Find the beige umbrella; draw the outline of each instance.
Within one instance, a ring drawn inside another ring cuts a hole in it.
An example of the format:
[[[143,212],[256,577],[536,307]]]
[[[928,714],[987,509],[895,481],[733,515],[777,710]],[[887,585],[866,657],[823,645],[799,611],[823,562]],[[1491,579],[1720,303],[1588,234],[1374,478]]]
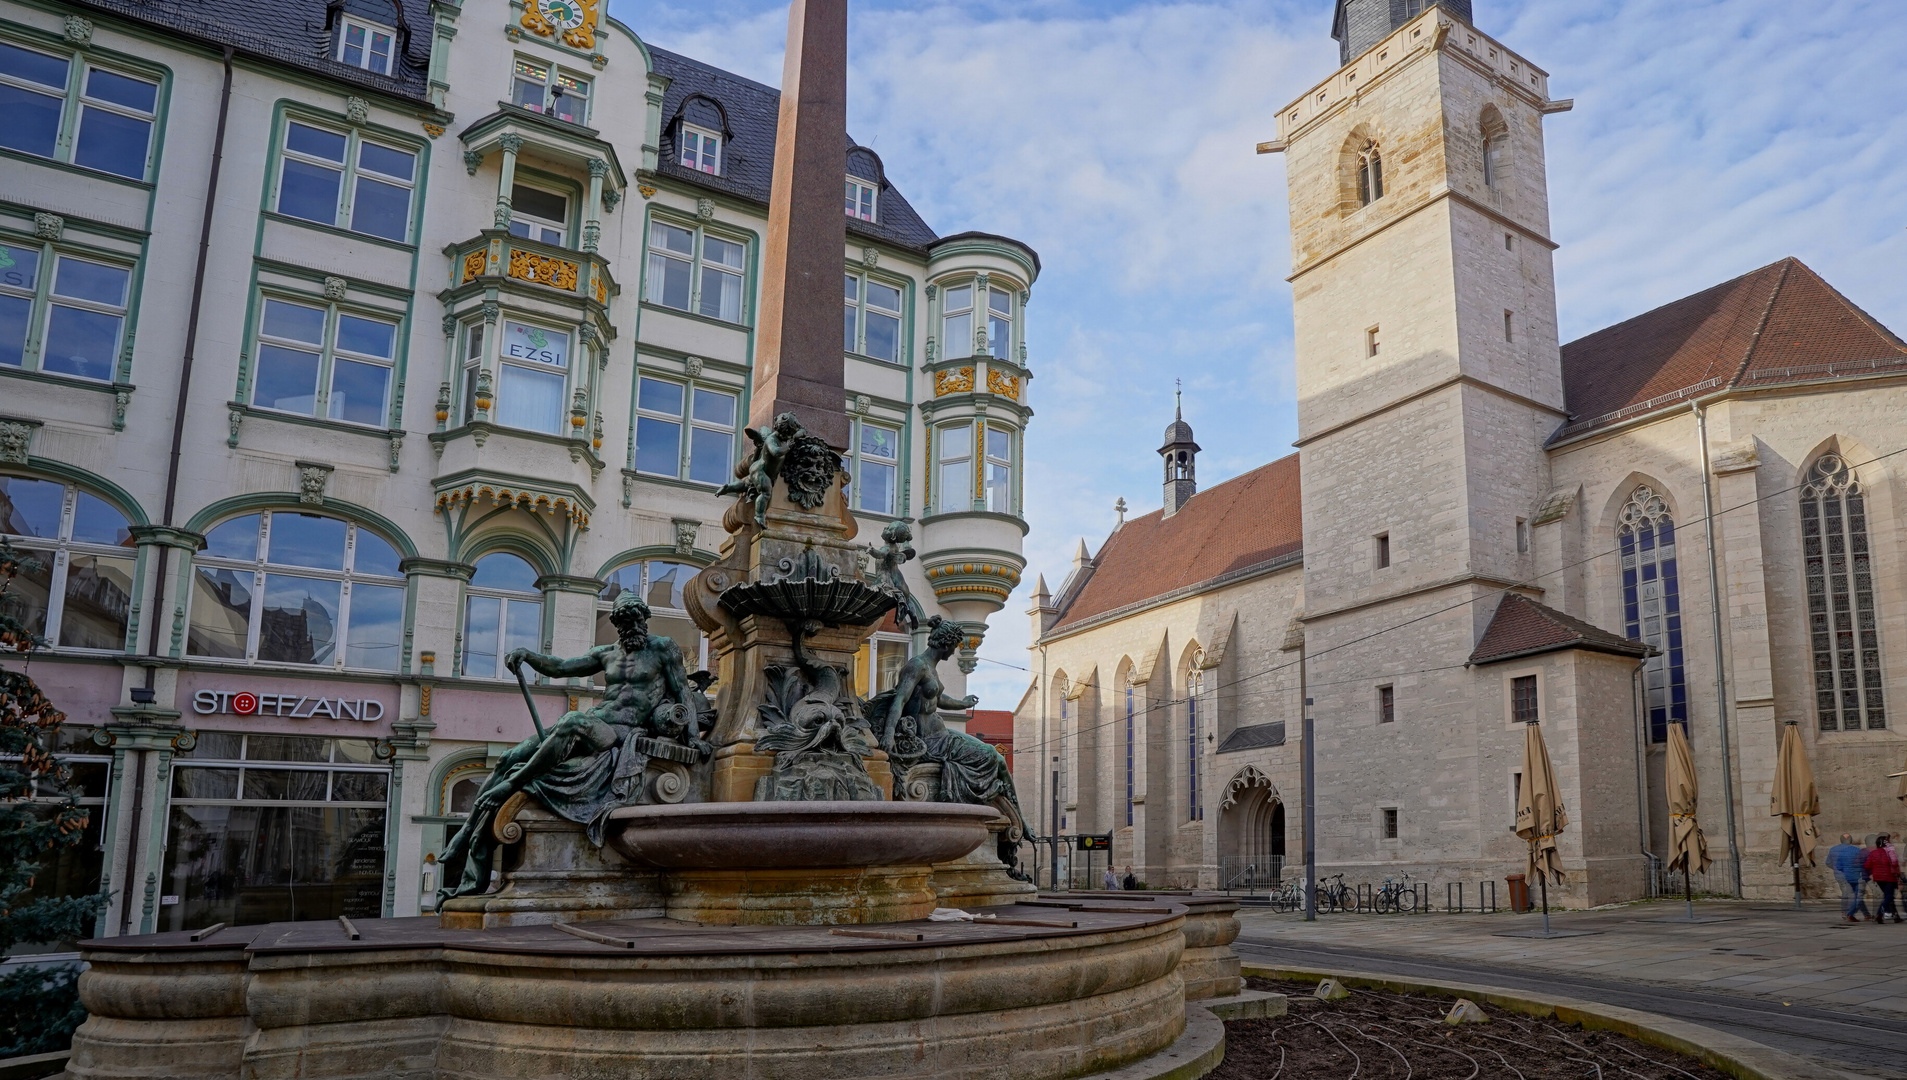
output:
[[[1551,879],[1561,883],[1563,876],[1556,838],[1567,826],[1568,820],[1548,753],[1537,722],[1527,723],[1522,770],[1522,778],[1516,811],[1515,833],[1529,845],[1527,875],[1539,884],[1543,901],[1544,933],[1548,935],[1547,884]]]
[[[1666,769],[1666,785],[1672,829],[1670,869],[1682,868],[1685,876],[1685,900],[1691,922],[1693,917],[1690,878],[1692,869],[1707,870],[1711,863],[1705,837],[1696,816],[1699,788],[1691,753],[1683,724],[1669,724]]]
[[[1782,843],[1778,862],[1793,864],[1796,904],[1800,902],[1800,865],[1816,865],[1814,850],[1819,840],[1813,819],[1819,812],[1819,800],[1811,769],[1800,740],[1798,722],[1789,721],[1784,723],[1775,771],[1771,815],[1782,817]]]

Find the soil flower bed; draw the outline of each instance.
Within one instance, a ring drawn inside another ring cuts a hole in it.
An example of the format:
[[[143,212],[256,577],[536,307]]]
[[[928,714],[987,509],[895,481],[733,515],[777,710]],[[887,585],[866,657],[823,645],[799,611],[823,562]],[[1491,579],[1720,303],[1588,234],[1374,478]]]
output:
[[[1455,999],[1352,988],[1350,998],[1328,1003],[1314,998],[1315,984],[1251,978],[1248,987],[1287,994],[1291,1012],[1277,1019],[1229,1022],[1225,1062],[1207,1080],[1726,1080],[1725,1075],[1688,1057],[1609,1032],[1597,1031],[1481,1005],[1491,1022],[1449,1026],[1442,1021]]]

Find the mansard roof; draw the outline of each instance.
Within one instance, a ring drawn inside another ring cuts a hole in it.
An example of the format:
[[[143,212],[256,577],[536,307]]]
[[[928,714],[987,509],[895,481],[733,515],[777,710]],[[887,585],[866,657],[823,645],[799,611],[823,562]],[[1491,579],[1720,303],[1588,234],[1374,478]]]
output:
[[[661,48],[649,46],[655,72],[671,80],[662,105],[664,143],[657,173],[671,179],[736,197],[767,207],[771,188],[779,113],[779,90]],[[674,149],[674,121],[690,97],[702,97],[718,103],[730,129],[723,148],[720,176],[682,166]],[[850,217],[846,225],[850,236],[886,242],[922,255],[939,238],[885,176],[877,176],[880,186],[874,223]],[[850,152],[868,155],[850,136]],[[843,160],[844,180],[848,162]]]
[[[1060,601],[1061,611],[1049,634],[1076,627],[1089,620],[1139,606],[1175,593],[1212,585],[1219,579],[1302,554],[1302,528],[1298,456],[1294,453],[1198,493],[1169,519],[1159,510],[1125,522],[1110,535],[1091,564],[1090,576]]]
[[[1561,353],[1566,405],[1572,417],[1552,439],[1563,439],[1670,407],[1719,390],[1770,386],[1907,370],[1907,343],[1843,296],[1798,259],[1790,257],[1563,345]]]
[[[427,71],[433,23],[427,0],[69,0],[77,9],[103,12],[209,44],[232,47],[237,54],[278,63],[368,89],[420,101],[428,101]],[[380,75],[333,59],[335,18],[344,13],[397,29],[400,54],[391,75]]]
[[[1473,666],[1568,649],[1578,649],[1637,657],[1648,656],[1655,651],[1647,644],[1607,631],[1521,595],[1512,593],[1504,595],[1482,638],[1466,662]]]

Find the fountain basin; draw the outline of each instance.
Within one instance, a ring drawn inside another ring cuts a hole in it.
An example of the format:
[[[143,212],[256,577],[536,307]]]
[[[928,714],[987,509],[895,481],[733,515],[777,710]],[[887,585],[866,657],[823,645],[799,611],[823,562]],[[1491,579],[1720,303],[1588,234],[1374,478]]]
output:
[[[667,917],[710,925],[845,925],[895,922],[925,918],[939,905],[933,865],[960,858],[988,840],[995,809],[948,803],[787,801],[683,804],[628,807],[611,813],[605,833],[608,845],[630,865],[659,870]]]
[[[999,816],[993,808],[961,804],[901,802],[790,802],[738,802],[634,806],[612,812],[606,832],[608,843],[631,864],[669,870],[797,870],[801,869],[929,866],[964,856],[988,839],[988,823]]]

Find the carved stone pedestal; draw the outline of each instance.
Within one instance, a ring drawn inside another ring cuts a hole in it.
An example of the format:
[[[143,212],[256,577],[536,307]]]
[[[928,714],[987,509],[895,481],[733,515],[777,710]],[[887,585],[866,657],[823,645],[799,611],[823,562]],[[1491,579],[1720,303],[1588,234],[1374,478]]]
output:
[[[582,921],[655,917],[663,915],[665,898],[659,873],[630,865],[613,850],[590,844],[583,827],[532,804],[523,806],[505,830],[520,829],[521,845],[505,849],[508,862],[501,891],[449,900],[438,918],[445,929],[476,929]]]

